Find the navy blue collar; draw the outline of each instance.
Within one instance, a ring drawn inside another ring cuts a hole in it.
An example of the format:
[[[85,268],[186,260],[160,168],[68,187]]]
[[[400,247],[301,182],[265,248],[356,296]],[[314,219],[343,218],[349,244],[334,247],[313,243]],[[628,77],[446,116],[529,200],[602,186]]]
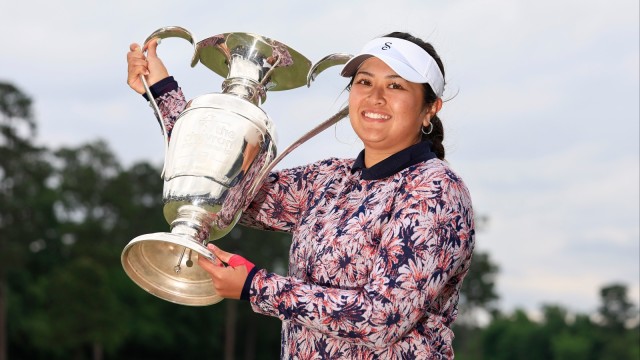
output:
[[[350,172],[354,173],[359,170],[363,171],[360,177],[364,180],[376,180],[385,178],[395,174],[400,171],[412,165],[435,158],[435,153],[431,151],[430,141],[422,141],[418,143],[398,152],[369,168],[366,168],[364,162],[364,150],[362,150],[356,159]]]

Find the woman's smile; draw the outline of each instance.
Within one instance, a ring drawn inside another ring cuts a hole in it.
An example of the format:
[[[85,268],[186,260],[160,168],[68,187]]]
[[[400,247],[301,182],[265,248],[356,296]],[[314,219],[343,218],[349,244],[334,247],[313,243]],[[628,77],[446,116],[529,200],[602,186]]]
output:
[[[427,125],[431,116],[430,108],[425,105],[423,85],[405,80],[392,70],[386,63],[375,57],[371,57],[363,62],[353,79],[349,96],[350,118],[353,129],[363,142],[365,147],[366,166],[371,166],[383,159],[420,141],[421,135],[421,127]]]
[[[369,119],[375,121],[381,121],[388,120],[392,117],[388,115],[376,112],[365,111],[364,110],[362,114],[364,118]]]

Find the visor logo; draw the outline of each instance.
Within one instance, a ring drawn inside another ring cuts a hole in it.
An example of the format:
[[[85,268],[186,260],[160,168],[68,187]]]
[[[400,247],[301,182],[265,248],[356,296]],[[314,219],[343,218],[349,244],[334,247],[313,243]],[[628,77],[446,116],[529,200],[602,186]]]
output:
[[[392,42],[386,42],[382,48],[380,49],[383,50],[389,50],[391,48]]]

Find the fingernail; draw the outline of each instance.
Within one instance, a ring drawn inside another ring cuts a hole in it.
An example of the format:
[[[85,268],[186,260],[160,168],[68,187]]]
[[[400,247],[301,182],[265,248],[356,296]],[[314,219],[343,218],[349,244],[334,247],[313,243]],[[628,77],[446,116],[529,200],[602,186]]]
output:
[[[160,45],[161,41],[161,40],[159,37],[157,40],[157,45]]]

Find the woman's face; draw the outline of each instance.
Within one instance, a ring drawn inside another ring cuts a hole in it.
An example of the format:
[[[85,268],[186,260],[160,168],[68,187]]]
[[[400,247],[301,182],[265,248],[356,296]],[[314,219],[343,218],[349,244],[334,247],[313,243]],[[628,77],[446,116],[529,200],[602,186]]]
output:
[[[371,57],[363,62],[354,77],[349,96],[349,114],[352,127],[364,144],[366,152],[391,155],[420,141],[422,126],[428,126],[431,118],[435,112],[435,106],[427,107],[424,100],[424,88],[422,84],[409,82],[398,75],[385,63],[376,57]]]

